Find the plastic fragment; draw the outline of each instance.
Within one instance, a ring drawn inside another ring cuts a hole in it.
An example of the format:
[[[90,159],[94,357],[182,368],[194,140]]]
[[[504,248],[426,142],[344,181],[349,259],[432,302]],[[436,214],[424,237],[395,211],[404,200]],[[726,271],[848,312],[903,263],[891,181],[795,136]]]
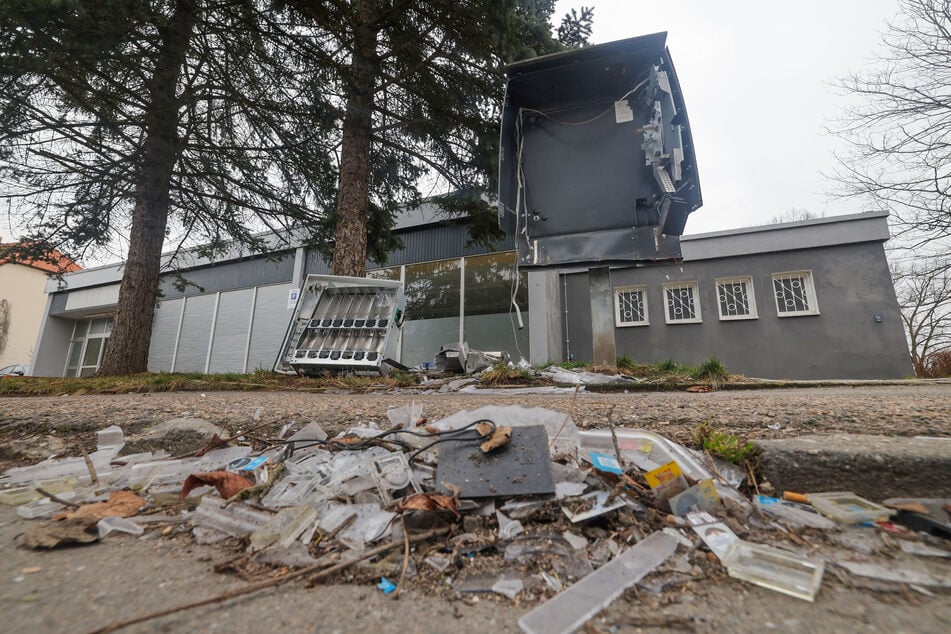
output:
[[[537,607],[519,619],[519,627],[528,634],[567,634],[575,631],[601,610],[610,604],[628,588],[635,584],[673,554],[678,546],[675,537],[658,532],[651,535],[616,558],[574,584],[548,601]]]
[[[518,578],[512,579],[505,579],[503,578],[496,582],[491,589],[495,593],[503,595],[510,599],[515,599],[520,592],[524,589],[524,584],[522,580]]]
[[[100,539],[114,531],[121,532],[133,535],[140,535],[144,533],[144,529],[137,523],[127,518],[115,516],[100,519],[97,525]]]
[[[721,560],[729,575],[781,593],[808,601],[814,601],[823,577],[825,562],[801,557],[791,553],[764,545],[737,540],[730,545]]]
[[[731,544],[739,539],[733,531],[724,524],[706,512],[698,511],[687,514],[686,519],[693,529],[701,539],[716,556],[722,560]]]
[[[561,506],[562,510],[572,523],[577,523],[600,516],[625,505],[624,501],[617,499],[611,503],[606,502],[610,494],[605,491],[595,491],[591,493],[574,499],[582,501],[582,505],[581,510],[575,510],[567,505]]]
[[[521,522],[517,520],[512,520],[498,510],[497,509],[496,514],[499,526],[499,537],[503,539],[511,539],[524,532],[524,528]]]
[[[827,530],[838,527],[836,522],[813,511],[807,510],[801,506],[797,506],[795,502],[790,502],[762,495],[756,495],[753,502],[757,508],[765,512],[788,521],[795,525]]]
[[[377,586],[384,594],[390,594],[396,590],[396,585],[386,578],[381,576],[381,579]]]
[[[851,492],[825,492],[823,493],[811,493],[807,495],[810,504],[821,513],[841,523],[846,524],[888,520],[895,511],[865,499]]]

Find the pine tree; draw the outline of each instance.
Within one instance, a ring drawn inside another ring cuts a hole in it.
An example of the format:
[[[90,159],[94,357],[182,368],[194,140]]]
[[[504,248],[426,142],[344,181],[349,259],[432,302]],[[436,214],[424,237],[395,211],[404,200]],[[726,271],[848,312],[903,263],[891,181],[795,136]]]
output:
[[[468,216],[477,238],[498,237],[493,214],[482,194],[491,189],[497,167],[498,119],[504,87],[503,63],[563,49],[564,45],[552,38],[550,22],[554,0],[361,0],[319,3],[291,0],[291,5],[317,34],[321,49],[319,74],[335,87],[322,103],[323,108],[339,107],[339,185],[336,208],[326,221],[336,231],[332,257],[334,275],[364,276],[368,254],[381,261],[395,243],[389,233],[397,207],[418,205],[423,195],[420,185],[427,184],[442,195],[433,197],[447,213]],[[583,8],[581,16],[567,16],[563,32],[572,34],[575,44],[583,43],[590,30],[592,10]],[[368,232],[378,239],[368,244]]]
[[[17,249],[22,257],[59,250],[75,258],[124,238],[128,249],[109,349],[100,372],[107,375],[146,371],[164,243],[204,243],[203,255],[213,254],[233,240],[256,252],[267,247],[256,233],[266,229],[319,228],[319,210],[328,207],[327,193],[334,188],[323,122],[334,122],[301,97],[315,91],[299,48],[300,37],[287,28],[287,14],[252,0],[170,0],[161,3],[132,0],[0,0],[0,171],[4,196],[15,203],[26,232]]]

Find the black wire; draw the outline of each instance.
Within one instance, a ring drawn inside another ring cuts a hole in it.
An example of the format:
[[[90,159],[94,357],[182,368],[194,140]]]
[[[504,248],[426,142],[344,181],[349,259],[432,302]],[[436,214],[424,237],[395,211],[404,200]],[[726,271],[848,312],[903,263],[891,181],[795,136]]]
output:
[[[292,457],[295,451],[316,445],[342,450],[354,451],[377,445],[381,439],[398,434],[405,434],[417,437],[428,438],[439,436],[439,439],[419,449],[410,455],[407,461],[411,461],[423,451],[437,444],[445,442],[463,442],[481,441],[484,437],[454,437],[457,435],[470,429],[483,422],[489,423],[492,427],[488,435],[496,430],[497,425],[491,419],[479,419],[463,427],[453,430],[432,433],[401,429],[392,429],[375,436],[354,444],[343,443],[333,440],[307,439],[275,439],[265,451],[279,445],[289,445],[291,450],[285,459]],[[415,448],[404,441],[396,440],[388,440],[387,442],[398,445],[406,451]],[[309,443],[304,445],[300,443]]]

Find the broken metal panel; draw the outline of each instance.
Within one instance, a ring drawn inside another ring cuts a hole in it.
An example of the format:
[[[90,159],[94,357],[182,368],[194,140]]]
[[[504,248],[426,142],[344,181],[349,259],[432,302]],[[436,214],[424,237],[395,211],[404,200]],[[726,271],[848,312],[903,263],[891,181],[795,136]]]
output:
[[[282,363],[291,367],[299,374],[315,374],[329,370],[382,370],[384,361],[398,361],[398,330],[401,324],[405,304],[402,285],[399,281],[324,275],[308,275],[296,306],[280,357]]]
[[[516,239],[520,266],[541,267],[594,262],[636,262],[680,257],[678,236],[682,234],[687,216],[702,204],[692,139],[677,76],[665,45],[666,34],[660,33],[552,55],[508,66],[505,107],[503,111],[500,159],[499,225]]]

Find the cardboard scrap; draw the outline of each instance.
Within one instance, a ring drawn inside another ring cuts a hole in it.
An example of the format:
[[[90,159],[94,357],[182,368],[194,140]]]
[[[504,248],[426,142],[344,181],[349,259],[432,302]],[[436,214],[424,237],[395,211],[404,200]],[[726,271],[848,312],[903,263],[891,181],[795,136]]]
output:
[[[727,526],[706,512],[700,511],[687,513],[686,518],[695,532],[714,554],[722,560],[731,544],[739,540],[738,536]]]
[[[53,520],[67,520],[76,519],[95,523],[102,519],[109,517],[131,517],[146,505],[146,501],[141,497],[130,491],[115,491],[110,494],[108,501],[87,504],[72,510],[67,510],[54,516]]]
[[[706,479],[676,495],[670,498],[669,502],[672,514],[682,517],[692,510],[712,511],[721,505],[721,500],[714,483],[712,479]]]
[[[684,491],[688,488],[688,484],[679,466],[675,461],[671,461],[651,471],[645,472],[645,479],[653,491],[657,500],[660,501],[666,500]]]

